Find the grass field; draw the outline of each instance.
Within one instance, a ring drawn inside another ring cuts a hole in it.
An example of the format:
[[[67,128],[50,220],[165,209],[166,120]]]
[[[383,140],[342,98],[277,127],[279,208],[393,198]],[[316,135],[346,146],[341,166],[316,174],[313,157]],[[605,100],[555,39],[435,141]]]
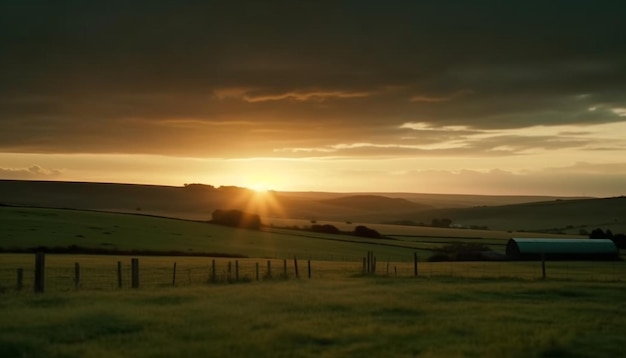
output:
[[[85,291],[38,295],[30,294],[0,294],[0,357],[248,357],[413,357],[617,357],[623,354],[626,327],[623,283],[587,283],[563,281],[523,281],[491,279],[448,279],[428,280],[355,277],[329,280],[297,280],[182,288],[164,288],[133,291]]]
[[[295,255],[319,260],[358,259],[365,251],[377,249],[384,257],[395,259],[411,256],[417,245],[358,238],[342,235],[330,235],[290,230],[257,231],[231,228],[207,223],[133,215],[71,210],[0,207],[0,222],[5,229],[0,233],[0,247],[6,249],[45,246],[49,247],[74,245],[107,249],[126,250],[182,251],[190,254],[197,253],[219,253],[255,257],[290,258]],[[428,255],[428,251],[421,254]]]
[[[383,231],[386,226],[376,227],[397,240],[376,240],[274,228],[263,231],[240,230],[203,223],[141,216],[67,210],[0,207],[1,220],[0,247],[77,246],[110,248],[241,254],[250,258],[174,257],[140,257],[140,290],[129,289],[129,256],[46,254],[46,294],[32,294],[34,254],[0,254],[0,357],[313,357],[614,357],[623,355],[625,326],[626,262],[547,262],[547,280],[541,280],[541,267],[539,262],[457,262],[431,263],[423,261],[434,247],[452,242],[480,242],[498,249],[506,237],[484,235],[470,230]],[[377,276],[363,276],[361,259],[367,250],[373,250],[378,258]],[[117,288],[117,261],[124,262],[123,289]],[[24,268],[24,290],[16,291],[16,271]],[[413,252],[420,255],[419,278],[413,277]],[[77,290],[74,281],[74,263],[80,263],[81,275]],[[300,258],[300,279],[295,279],[294,254]],[[233,266],[236,261],[240,280],[233,283]],[[217,283],[209,283],[215,259]],[[284,258],[289,259],[287,277],[282,278]],[[307,260],[311,258],[312,276],[307,278]],[[272,278],[267,277],[267,261],[271,262]],[[257,263],[260,269],[260,280],[255,277]]]
[[[188,254],[207,253],[238,255],[266,258],[290,258],[296,256],[318,260],[359,260],[366,251],[373,250],[386,260],[405,260],[417,252],[420,260],[426,260],[435,248],[454,242],[480,242],[502,253],[507,239],[511,237],[549,237],[549,235],[533,233],[513,233],[498,231],[451,229],[389,225],[369,225],[393,240],[366,239],[347,235],[332,235],[273,227],[260,231],[237,229],[200,222],[135,215],[73,210],[9,207],[0,207],[0,223],[4,229],[0,233],[0,247],[6,250],[44,246],[52,247],[73,245],[111,250],[124,250],[181,251]],[[286,227],[305,227],[311,223],[301,220],[282,220],[268,222]],[[355,224],[329,222],[344,231],[354,230]]]

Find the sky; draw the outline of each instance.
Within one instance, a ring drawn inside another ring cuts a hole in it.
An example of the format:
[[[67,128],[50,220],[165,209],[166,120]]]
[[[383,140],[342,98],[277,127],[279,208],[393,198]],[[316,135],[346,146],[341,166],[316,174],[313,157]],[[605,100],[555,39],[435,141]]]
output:
[[[626,4],[620,1],[235,1],[82,1],[4,0],[0,6],[0,179],[59,180],[177,185],[199,183],[294,191],[455,193],[503,195],[613,196],[626,195]]]

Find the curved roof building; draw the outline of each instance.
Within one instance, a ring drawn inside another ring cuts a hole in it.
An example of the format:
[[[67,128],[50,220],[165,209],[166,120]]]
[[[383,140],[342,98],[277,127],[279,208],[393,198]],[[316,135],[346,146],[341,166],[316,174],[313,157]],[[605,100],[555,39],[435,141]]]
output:
[[[516,260],[536,260],[541,259],[544,254],[546,259],[569,260],[614,260],[619,258],[619,252],[617,247],[610,239],[557,239],[527,238],[511,238],[507,243],[506,250],[506,254],[509,259]]]

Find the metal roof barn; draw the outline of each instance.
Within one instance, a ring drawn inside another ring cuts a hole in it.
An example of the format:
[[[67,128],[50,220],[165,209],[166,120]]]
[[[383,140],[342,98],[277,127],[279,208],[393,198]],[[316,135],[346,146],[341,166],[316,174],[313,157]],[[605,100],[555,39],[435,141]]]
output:
[[[509,259],[518,260],[540,260],[544,254],[546,259],[559,260],[615,260],[619,258],[619,252],[617,247],[610,239],[562,239],[522,238],[511,238],[507,243],[506,250],[506,254]]]

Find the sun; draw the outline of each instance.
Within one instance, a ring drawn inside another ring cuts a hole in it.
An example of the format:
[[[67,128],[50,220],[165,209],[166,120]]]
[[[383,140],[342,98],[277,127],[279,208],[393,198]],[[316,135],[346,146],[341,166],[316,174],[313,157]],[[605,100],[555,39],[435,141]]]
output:
[[[268,184],[263,182],[257,182],[250,185],[249,184],[249,188],[257,193],[265,193],[271,190]]]

